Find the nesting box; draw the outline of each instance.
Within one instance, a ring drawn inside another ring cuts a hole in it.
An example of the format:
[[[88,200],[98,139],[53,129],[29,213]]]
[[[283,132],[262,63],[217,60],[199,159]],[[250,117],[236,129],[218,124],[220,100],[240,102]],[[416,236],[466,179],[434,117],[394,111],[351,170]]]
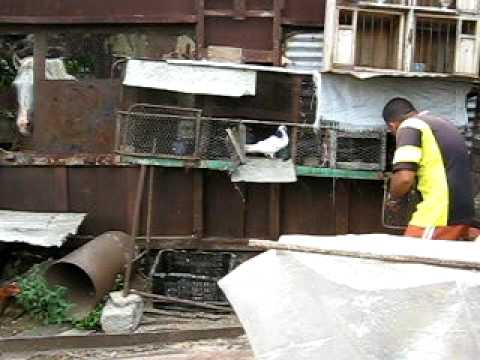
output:
[[[329,130],[329,158],[330,167],[337,168],[355,170],[375,170],[382,171],[385,169],[386,157],[386,133],[380,130],[350,131],[345,131],[334,129]]]

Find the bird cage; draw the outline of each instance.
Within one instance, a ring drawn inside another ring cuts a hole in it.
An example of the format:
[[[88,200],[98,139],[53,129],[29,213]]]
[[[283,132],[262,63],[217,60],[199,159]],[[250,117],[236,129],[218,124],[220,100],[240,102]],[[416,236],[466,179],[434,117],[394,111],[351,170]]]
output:
[[[351,130],[347,131],[333,128],[328,130],[329,147],[328,151],[329,157],[329,166],[332,168],[337,168],[353,170],[372,170],[381,171],[385,170],[386,158],[386,131],[374,129],[369,130],[365,129]]]

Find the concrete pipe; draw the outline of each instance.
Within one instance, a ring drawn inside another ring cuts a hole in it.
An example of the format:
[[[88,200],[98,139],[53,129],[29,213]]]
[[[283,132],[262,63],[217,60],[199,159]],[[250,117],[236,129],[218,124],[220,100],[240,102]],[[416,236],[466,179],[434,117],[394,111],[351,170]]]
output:
[[[103,234],[97,237],[60,260],[52,264],[46,272],[45,277],[51,286],[59,285],[68,289],[67,295],[67,299],[74,304],[71,315],[78,317],[88,314],[114,285],[117,273],[122,273],[127,262],[127,256],[129,247],[133,246],[131,237],[125,233],[117,231],[111,231]]]

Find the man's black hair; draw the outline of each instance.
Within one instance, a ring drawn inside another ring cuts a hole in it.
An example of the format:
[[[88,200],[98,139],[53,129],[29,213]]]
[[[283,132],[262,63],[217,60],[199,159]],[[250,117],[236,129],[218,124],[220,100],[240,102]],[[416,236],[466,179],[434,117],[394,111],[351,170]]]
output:
[[[389,101],[385,106],[383,110],[383,118],[387,124],[395,119],[399,118],[411,112],[416,112],[415,108],[408,99],[397,97],[399,98],[394,98]]]

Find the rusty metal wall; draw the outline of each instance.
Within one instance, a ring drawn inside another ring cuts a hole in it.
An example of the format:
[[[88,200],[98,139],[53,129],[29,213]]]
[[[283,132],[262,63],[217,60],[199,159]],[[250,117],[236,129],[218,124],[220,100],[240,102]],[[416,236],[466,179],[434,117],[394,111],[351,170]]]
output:
[[[186,169],[157,169],[154,184],[152,236],[170,236],[189,235],[195,233],[195,211],[199,211],[203,238],[223,239],[226,243],[242,238],[275,238],[280,234],[326,234],[385,232],[380,223],[382,192],[382,181],[335,180],[324,178],[300,178],[297,183],[281,185],[275,184],[232,184],[227,173],[213,171]],[[98,235],[109,230],[130,231],[136,184],[139,167],[97,167],[0,167],[0,208],[16,210],[41,211],[62,211],[87,212],[88,216],[80,229],[80,235]],[[146,195],[142,207],[141,235],[145,234]],[[195,175],[202,178],[200,185],[195,182]],[[201,247],[209,241],[199,242],[195,245]],[[179,241],[174,246],[182,247],[183,243]]]
[[[84,0],[80,3],[62,0],[2,0],[0,8],[0,17],[3,21],[33,23],[63,23],[80,22],[89,23],[112,22],[138,22],[142,23],[155,22],[169,22],[168,18],[181,22],[194,22],[195,0],[156,1],[152,0],[139,0],[135,1],[125,0],[106,1]]]
[[[40,81],[38,92],[39,96],[36,103],[34,140],[35,148],[38,152],[57,153],[106,153],[111,152],[113,148],[115,129],[115,111],[117,107],[121,85],[120,80],[89,80],[87,81]]]
[[[199,0],[174,0],[168,1],[140,0],[134,1],[126,0],[104,1],[86,0],[82,1],[81,6],[65,0],[2,0],[0,8],[0,22],[13,23],[48,24],[89,23],[111,23],[120,22],[143,23],[195,23]],[[285,0],[282,15],[287,23],[310,26],[318,26],[323,24],[325,0]],[[250,10],[271,10],[274,6],[274,0],[240,0],[241,6]],[[205,7],[211,9],[226,10],[234,8],[234,0],[205,0]]]

